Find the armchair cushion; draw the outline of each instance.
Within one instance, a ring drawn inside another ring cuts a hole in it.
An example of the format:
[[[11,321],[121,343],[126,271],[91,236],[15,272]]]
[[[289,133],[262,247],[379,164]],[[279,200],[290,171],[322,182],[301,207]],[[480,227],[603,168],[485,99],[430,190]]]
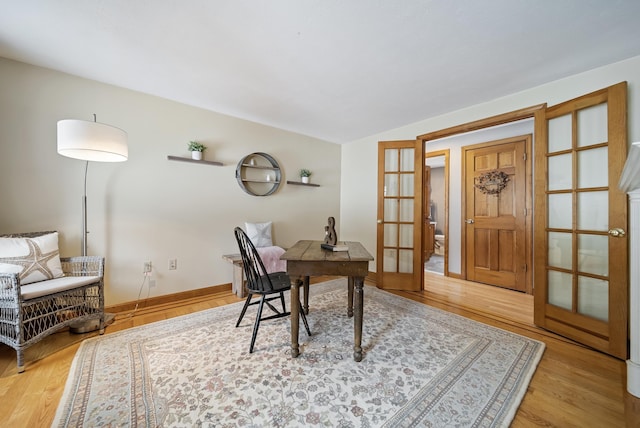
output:
[[[58,232],[53,232],[41,236],[25,237],[0,237],[0,273],[15,273],[19,274],[21,285],[57,278],[64,276],[61,265],[58,244]]]
[[[52,280],[24,285],[20,288],[23,299],[27,300],[68,290],[98,282],[102,279],[98,276],[67,276],[53,279]]]

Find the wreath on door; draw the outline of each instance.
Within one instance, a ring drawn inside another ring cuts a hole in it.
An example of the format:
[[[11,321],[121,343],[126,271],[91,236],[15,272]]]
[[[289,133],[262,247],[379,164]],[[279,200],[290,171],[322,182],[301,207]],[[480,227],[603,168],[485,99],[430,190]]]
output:
[[[480,190],[483,194],[494,195],[498,195],[507,185],[509,181],[509,177],[506,173],[497,170],[493,170],[479,176],[475,180],[475,187]]]

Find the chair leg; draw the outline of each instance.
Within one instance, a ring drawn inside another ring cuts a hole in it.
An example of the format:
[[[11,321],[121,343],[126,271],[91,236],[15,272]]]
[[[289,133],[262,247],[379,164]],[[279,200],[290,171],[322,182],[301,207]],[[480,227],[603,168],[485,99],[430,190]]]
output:
[[[284,294],[282,291],[280,294],[281,304],[282,302],[283,313],[286,313],[286,307],[285,303]]]
[[[307,332],[310,337],[312,334],[309,327],[306,316],[301,303],[299,302],[298,301],[299,307],[299,312],[301,316]]]
[[[250,303],[252,296],[252,295],[253,294],[249,293],[246,300],[242,310],[239,318],[237,322],[235,327],[238,327],[242,320]]]
[[[256,340],[257,334],[259,328],[262,312],[265,299],[265,295],[262,295],[257,313],[253,331],[251,343],[249,353],[253,353],[254,345]]]

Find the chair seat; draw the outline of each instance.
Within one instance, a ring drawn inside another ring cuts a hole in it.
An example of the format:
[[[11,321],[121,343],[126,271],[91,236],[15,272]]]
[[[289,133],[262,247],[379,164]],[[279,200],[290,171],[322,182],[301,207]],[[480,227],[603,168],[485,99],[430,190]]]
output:
[[[275,272],[267,274],[267,275],[271,282],[273,289],[271,290],[263,291],[255,289],[249,289],[249,292],[257,294],[270,294],[277,293],[281,291],[289,290],[291,286],[290,277],[286,272]]]

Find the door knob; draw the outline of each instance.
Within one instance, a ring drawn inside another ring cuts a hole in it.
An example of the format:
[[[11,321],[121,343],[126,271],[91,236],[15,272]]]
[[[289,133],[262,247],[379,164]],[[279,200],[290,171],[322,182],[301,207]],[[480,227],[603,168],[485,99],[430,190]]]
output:
[[[382,224],[383,222],[383,220],[379,219],[377,221],[378,224]]]
[[[609,229],[608,233],[610,236],[615,237],[623,237],[627,234],[626,233],[623,229],[619,228],[614,228],[610,230]]]
[[[467,219],[466,218],[465,223],[469,224],[473,224],[474,222],[474,220],[472,219]]]

